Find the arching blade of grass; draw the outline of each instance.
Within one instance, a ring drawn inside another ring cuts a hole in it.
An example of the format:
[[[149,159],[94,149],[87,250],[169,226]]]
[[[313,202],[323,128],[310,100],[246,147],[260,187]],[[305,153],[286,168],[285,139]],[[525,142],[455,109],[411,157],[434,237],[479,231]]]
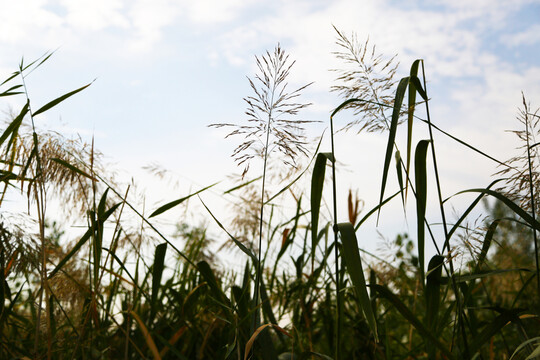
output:
[[[460,228],[460,227],[463,222],[484,196],[484,194],[480,194],[469,206],[463,213],[456,223],[453,226],[450,230],[448,234],[448,239],[446,239],[442,251],[444,254],[445,249],[449,247],[449,241],[455,231]],[[489,189],[499,182],[503,179],[499,179],[494,181],[490,184],[488,186],[486,189]],[[448,201],[451,197],[450,197],[446,199],[445,198],[444,202]]]
[[[426,162],[427,150],[430,140],[421,140],[416,147],[415,158],[415,176],[416,198],[417,220],[417,234],[419,265],[420,276],[422,284],[424,284],[425,272],[424,268],[425,264],[424,252],[425,246],[425,214],[426,210],[427,188]]]
[[[470,189],[458,192],[454,196],[465,193],[474,192],[480,193],[492,196],[501,201],[508,207],[517,215],[527,222],[533,229],[540,230],[540,223],[535,219],[531,216],[524,210],[507,197],[499,192],[488,189],[477,188],[475,189]]]
[[[236,186],[223,192],[224,195],[235,191],[240,189],[248,185],[261,179],[262,179],[262,175]]]
[[[136,320],[143,335],[147,345],[151,352],[155,360],[161,360],[161,357],[159,352],[156,346],[154,341],[151,336],[147,328],[139,316],[133,311],[130,312],[130,313],[132,317]]]
[[[396,171],[398,179],[399,188],[401,189],[400,192],[402,201],[402,205],[405,213],[405,200],[404,191],[402,170],[401,163],[401,157],[400,153],[397,149],[395,153]],[[407,182],[405,186],[405,193],[406,193],[408,181],[408,170],[407,168],[406,175],[406,180]]]
[[[331,153],[319,153],[317,155],[313,171],[311,186],[311,224],[312,246],[312,250],[316,246],[318,234],[318,226],[320,207],[326,167],[328,159],[332,163],[334,159]]]
[[[396,92],[393,109],[389,132],[387,145],[384,164],[381,188],[380,200],[379,201],[380,205],[383,202],[385,189],[390,165],[396,136],[398,123],[402,104],[405,92],[409,83],[409,76],[401,79],[398,85]],[[380,212],[380,208],[379,210],[377,220],[378,223]]]
[[[11,135],[11,139],[5,151],[8,152],[10,147],[13,143],[14,138],[14,134],[17,134],[20,127],[25,116],[29,110],[29,104],[28,100],[21,110],[19,114],[8,126],[4,131],[0,139],[0,145],[2,145],[7,138]]]
[[[400,194],[401,194],[402,190],[400,190],[395,193],[389,197],[387,198],[381,203],[376,206],[372,209],[357,223],[355,227],[355,231],[359,229],[362,224],[369,219],[369,217],[379,210],[383,206],[395,197]]]
[[[535,337],[525,341],[518,346],[511,356],[509,360],[513,360],[516,355],[525,348],[532,345],[537,346],[535,350],[529,354],[525,360],[535,359],[533,358],[539,356],[540,356],[540,337]]]
[[[97,179],[96,179],[80,169],[64,160],[57,158],[50,158],[50,160],[55,162],[61,165],[78,174],[93,180],[93,181],[97,181]]]
[[[407,145],[406,164],[406,168],[405,197],[407,196],[408,190],[408,186],[410,170],[410,164],[412,144],[412,135],[414,115],[415,108],[416,102],[416,89],[414,83],[410,83],[409,86],[408,98],[407,125]],[[418,67],[420,60],[415,60],[412,65],[410,71],[410,76],[417,76],[418,72]],[[403,187],[400,183],[401,189]]]
[[[485,260],[487,258],[487,254],[491,245],[493,237],[497,228],[498,224],[500,223],[501,219],[497,219],[490,223],[483,242],[481,251],[476,262],[475,273],[481,268],[482,264]]]
[[[363,313],[376,341],[378,342],[377,324],[373,310],[371,305],[371,301],[368,294],[361,260],[357,241],[353,225],[349,223],[340,223],[337,226],[340,233],[343,246],[343,255],[348,272],[353,284],[358,300],[358,305],[362,313]]]
[[[32,116],[35,116],[48,110],[72,96],[85,89],[90,86],[93,82],[92,82],[88,84],[70,92],[63,95],[55,99],[38,109],[37,111],[33,112]]]
[[[218,284],[217,280],[214,273],[209,265],[206,261],[201,261],[197,264],[197,268],[205,280],[209,287],[215,300],[225,309],[227,314],[231,313],[230,312],[230,301],[227,297],[223,292]]]
[[[213,214],[203,201],[201,198],[201,202],[206,209],[219,227],[226,232],[226,233],[237,246],[243,252],[252,260],[254,265],[258,264],[258,260],[256,256],[243,244],[225,229],[225,228]]]
[[[501,331],[503,327],[507,325],[510,322],[519,322],[519,314],[524,311],[520,309],[512,309],[510,310],[506,310],[499,315],[489,323],[485,326],[481,333],[478,334],[473,340],[470,345],[470,353],[473,357],[481,348],[485,344],[494,336]]]
[[[90,227],[85,233],[68,254],[63,258],[49,275],[48,278],[51,279],[78,251],[84,244],[92,235],[92,230]],[[113,206],[103,214],[102,221],[107,220],[110,215],[121,205],[117,204]]]
[[[186,196],[176,200],[168,203],[160,207],[153,212],[149,217],[150,218],[158,215],[161,214],[182,203],[193,196],[198,194],[214,186],[220,182],[217,182],[202,189]]]
[[[381,285],[375,284],[371,284],[370,287],[374,287],[379,297],[383,298],[388,300],[409,323],[415,327],[415,328],[425,340],[431,342],[449,359],[455,359],[455,358],[445,345],[427,328],[424,325],[398,297],[387,288]]]
[[[164,264],[167,247],[167,243],[162,243],[157,246],[155,251],[154,262],[152,269],[152,283],[151,304],[150,326],[153,322],[157,309],[161,304],[158,303],[158,293],[160,289],[160,285],[163,272],[164,268]]]
[[[286,331],[282,328],[277,325],[273,324],[264,324],[255,330],[248,342],[246,343],[244,356],[244,360],[248,360],[249,354],[253,346],[255,341],[262,331],[264,330],[268,327],[272,327],[276,330],[289,337],[292,338],[292,336]]]
[[[441,278],[444,256],[436,255],[429,261],[426,283],[426,318],[427,328],[437,336],[439,310],[440,308],[440,292]],[[427,346],[428,353],[430,358],[435,359],[436,348],[434,344],[428,341]]]

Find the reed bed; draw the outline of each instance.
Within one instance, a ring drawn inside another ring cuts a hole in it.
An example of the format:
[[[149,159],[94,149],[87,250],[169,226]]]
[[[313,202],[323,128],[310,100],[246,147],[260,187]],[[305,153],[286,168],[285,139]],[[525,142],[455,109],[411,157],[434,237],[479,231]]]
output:
[[[0,97],[17,96],[25,98],[25,104],[6,124],[0,135],[2,196],[0,206],[9,192],[17,191],[25,195],[37,219],[22,226],[5,217],[0,224],[0,359],[462,359],[540,359],[540,282],[538,239],[538,146],[539,116],[525,100],[519,118],[522,129],[516,132],[523,143],[523,155],[500,162],[476,147],[449,134],[431,120],[424,62],[418,59],[411,66],[409,76],[396,81],[394,59],[377,55],[376,48],[338,31],[338,57],[357,69],[337,72],[339,84],[334,88],[343,98],[328,119],[331,148],[308,153],[303,127],[310,124],[299,116],[309,104],[301,101],[301,93],[309,84],[289,92],[286,81],[295,64],[279,46],[256,60],[260,72],[249,80],[254,94],[246,97],[248,124],[214,124],[230,128],[233,140],[238,134],[243,140],[233,155],[242,166],[258,159],[264,164],[259,174],[242,180],[226,194],[254,194],[239,198],[250,212],[240,214],[235,227],[226,226],[204,203],[210,218],[222,231],[222,242],[229,242],[244,258],[243,272],[222,268],[210,251],[206,228],[183,223],[173,237],[164,236],[153,223],[155,218],[214,186],[209,186],[159,206],[148,216],[128,200],[130,189],[114,183],[100,162],[100,154],[92,146],[64,139],[60,135],[35,129],[34,118],[84,90],[90,83],[58,97],[37,109],[32,105],[24,77],[49,59],[51,53],[29,64],[22,63],[0,86]],[[361,212],[358,199],[349,194],[348,222],[338,223],[336,189],[340,154],[335,152],[335,122],[353,116],[344,128],[383,132],[387,139],[378,205]],[[477,197],[450,223],[439,176],[435,135],[448,138],[491,161],[498,161],[502,177],[487,186],[460,191]],[[395,234],[393,259],[367,260],[355,233],[392,201],[415,209],[416,234]],[[55,193],[71,211],[87,221],[82,236],[67,242],[60,225],[48,221],[47,203]],[[428,181],[434,181],[436,193],[429,196],[437,205],[444,238],[436,239],[428,219]],[[271,161],[283,162],[292,175],[281,178],[279,192],[270,194],[264,185],[273,180]],[[274,214],[273,208],[293,186],[296,211],[282,217]],[[484,205],[488,216],[472,230],[466,223],[467,216]],[[322,202],[325,188],[331,188],[331,221],[324,221]],[[401,152],[396,141],[397,130],[407,132],[407,147]],[[400,189],[389,191],[387,187],[389,176],[397,176]],[[429,136],[413,145],[413,131],[423,130]],[[426,244],[431,241],[437,250],[433,257],[426,254]],[[311,179],[310,189],[299,189],[299,179]],[[467,253],[458,253],[453,245],[460,238]],[[138,217],[138,230],[125,220],[128,215]],[[151,257],[141,254],[142,247],[151,247]],[[464,226],[474,235],[463,236]],[[304,168],[296,160],[304,155]]]

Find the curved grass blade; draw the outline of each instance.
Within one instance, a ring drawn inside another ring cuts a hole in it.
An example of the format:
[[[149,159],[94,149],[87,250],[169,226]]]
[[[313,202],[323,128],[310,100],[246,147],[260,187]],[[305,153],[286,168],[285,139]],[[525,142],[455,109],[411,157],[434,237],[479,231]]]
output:
[[[492,196],[501,201],[508,207],[517,215],[527,222],[531,227],[537,230],[540,230],[540,223],[535,219],[531,216],[524,210],[504,195],[498,192],[488,189],[478,188],[470,189],[459,192],[452,196],[454,196],[465,193],[474,192],[482,193],[488,195]]]
[[[217,182],[204,188],[198,191],[186,196],[176,200],[168,203],[160,207],[153,212],[149,217],[150,218],[161,214],[182,203],[193,196],[198,194],[214,186],[220,182]]]
[[[425,214],[426,210],[427,188],[426,159],[429,140],[421,140],[416,147],[415,156],[415,175],[416,197],[417,221],[417,234],[419,265],[421,280],[423,285],[425,277],[424,272],[425,260],[424,256],[425,240]]]
[[[256,339],[262,331],[268,327],[272,327],[276,330],[289,337],[292,338],[292,336],[285,330],[277,325],[268,323],[269,324],[264,324],[257,328],[247,343],[246,343],[244,356],[244,360],[247,360],[252,347]]]
[[[399,194],[400,194],[402,190],[400,190],[387,198],[381,203],[372,209],[357,223],[355,227],[355,231],[359,229],[359,228],[370,216],[376,212],[383,206]]]
[[[49,159],[61,165],[78,174],[93,180],[93,181],[97,181],[98,180],[73,165],[64,160],[57,158],[51,158]]]
[[[200,199],[203,205],[217,224],[231,239],[239,248],[240,250],[250,257],[250,258],[253,262],[254,266],[258,264],[258,260],[256,256],[243,244],[225,229],[225,228],[213,214],[203,201]]]
[[[400,152],[397,150],[395,154],[396,170],[397,175],[398,179],[398,183],[401,190],[400,191],[402,202],[403,207],[405,212],[405,199],[403,191],[404,188],[403,183],[403,178],[401,164],[401,159]],[[405,186],[405,190],[407,189],[408,179],[408,170],[407,168],[406,175],[407,179],[406,180],[407,182]]]
[[[408,186],[410,170],[410,164],[412,144],[412,135],[414,114],[416,103],[416,88],[414,83],[410,82],[409,85],[408,97],[407,128],[407,141],[406,172],[405,195],[405,199],[408,192]],[[415,60],[412,65],[410,71],[410,77],[416,77],[418,73],[418,68],[420,60]]]
[[[147,328],[144,324],[140,317],[133,311],[130,311],[131,316],[136,320],[139,325],[140,328],[148,347],[150,350],[155,360],[161,360],[161,357],[159,352],[156,346],[154,341],[151,336]]]
[[[48,103],[40,108],[31,115],[33,116],[37,116],[37,115],[46,111],[50,109],[63,101],[81,91],[90,86],[93,82],[92,80],[92,82],[82,87],[70,92],[63,95]]]
[[[440,290],[442,270],[444,260],[444,256],[436,255],[429,261],[426,283],[426,322],[427,328],[437,336],[438,321],[438,317],[440,305]],[[430,342],[427,345],[428,354],[430,354],[429,358],[435,359],[436,351],[435,345]]]
[[[381,188],[381,191],[379,203],[382,204],[384,198],[384,194],[388,175],[388,173],[396,137],[397,127],[402,104],[405,92],[409,83],[409,76],[401,79],[398,85],[396,92],[394,103],[393,110],[389,132],[384,165]],[[380,212],[380,208],[379,210],[377,218],[377,224],[379,218]]]
[[[232,192],[242,188],[248,185],[261,179],[262,177],[263,176],[258,176],[260,177],[257,177],[244,183],[243,183],[223,192],[224,195]]]
[[[373,310],[371,305],[371,301],[368,294],[361,260],[356,236],[353,225],[349,223],[341,223],[336,225],[340,233],[343,246],[343,255],[348,272],[354,286],[355,291],[357,295],[359,308],[364,315],[369,326],[375,338],[375,341],[378,342],[377,324]]]
[[[21,112],[17,116],[9,125],[3,133],[0,138],[0,145],[4,143],[4,142],[9,136],[13,134],[17,134],[20,127],[23,119],[26,114],[28,113],[29,109],[29,103],[28,100],[21,110]],[[10,147],[13,142],[13,135],[5,151],[8,152]]]
[[[320,206],[324,181],[327,160],[333,162],[334,159],[331,153],[318,153],[316,159],[312,175],[311,190],[311,221],[312,249],[315,249],[316,243],[317,243]]]
[[[400,299],[387,288],[381,285],[375,284],[371,284],[370,287],[374,287],[379,296],[388,300],[408,322],[416,328],[416,329],[425,340],[431,342],[449,359],[453,359],[455,358],[440,340],[429,330],[424,325],[410,310]]]
[[[161,280],[164,268],[164,264],[167,247],[167,243],[163,243],[156,246],[154,261],[152,269],[152,286],[151,303],[151,307],[150,324],[152,324],[158,307],[158,294],[160,287]]]
[[[483,329],[481,333],[477,334],[474,339],[470,345],[470,352],[473,356],[479,351],[482,346],[486,343],[495,335],[501,331],[503,327],[507,325],[510,322],[518,322],[519,320],[518,316],[524,310],[520,309],[510,309],[512,310],[507,310],[502,313],[494,319]]]
[[[482,264],[485,260],[490,247],[492,242],[492,239],[494,235],[498,225],[500,223],[501,219],[496,219],[490,224],[486,233],[486,235],[484,239],[481,251],[476,263],[476,268],[475,272],[476,272],[480,269]]]

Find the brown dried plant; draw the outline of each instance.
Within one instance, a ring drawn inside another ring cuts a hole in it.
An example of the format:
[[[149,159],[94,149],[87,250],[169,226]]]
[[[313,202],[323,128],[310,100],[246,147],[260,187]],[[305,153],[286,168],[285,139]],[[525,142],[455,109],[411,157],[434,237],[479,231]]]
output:
[[[532,112],[530,103],[526,101],[525,95],[522,95],[523,107],[518,111],[517,119],[524,127],[520,130],[516,130],[510,131],[517,136],[521,144],[518,148],[521,152],[520,154],[511,158],[505,162],[506,166],[494,175],[506,177],[505,186],[497,190],[504,192],[511,199],[516,202],[524,209],[531,212],[531,182],[533,192],[536,198],[540,191],[540,150],[539,146],[540,138],[540,108]],[[536,201],[535,212],[539,212],[538,206],[540,202]],[[529,167],[529,158],[530,160],[530,170]]]
[[[345,125],[344,129],[347,130],[360,125],[358,132],[365,130],[369,132],[383,131],[389,128],[385,111],[392,110],[396,82],[394,78],[399,63],[396,63],[396,55],[388,58],[376,52],[376,45],[371,46],[368,37],[363,44],[357,38],[355,33],[348,37],[334,26],[337,36],[336,43],[341,50],[332,53],[346,64],[346,68],[330,70],[337,73],[337,85],[331,86],[331,91],[337,92],[343,100],[356,98],[367,102],[352,102],[345,107],[353,110],[354,120]]]

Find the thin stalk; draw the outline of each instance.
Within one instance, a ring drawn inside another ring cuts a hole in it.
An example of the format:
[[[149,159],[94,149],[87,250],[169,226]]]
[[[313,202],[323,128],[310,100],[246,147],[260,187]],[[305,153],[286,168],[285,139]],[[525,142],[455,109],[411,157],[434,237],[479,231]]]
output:
[[[36,178],[33,186],[36,199],[36,206],[38,217],[39,231],[41,244],[42,258],[40,276],[40,293],[39,297],[35,339],[34,346],[34,355],[37,356],[39,340],[39,329],[41,321],[41,314],[43,302],[43,294],[45,290],[48,299],[47,273],[46,262],[47,264],[45,233],[45,219],[46,207],[45,203],[46,195],[42,176],[43,176],[41,160],[39,152],[38,138],[35,127],[34,119],[32,113],[28,92],[23,73],[22,62],[19,68],[25,95],[28,104],[29,114],[31,121],[33,136],[33,146],[36,158]],[[52,344],[49,313],[48,308],[48,301],[45,301],[47,321],[47,329],[48,345],[47,358],[50,359],[52,355]]]
[[[338,250],[338,240],[337,217],[337,195],[336,182],[335,161],[336,163],[334,144],[334,139],[333,118],[330,116],[330,131],[332,159],[332,180],[333,202],[334,224],[333,223],[334,240],[335,248],[334,246],[335,260],[336,286],[336,309],[337,313],[336,320],[336,340],[335,359],[340,360],[341,356],[341,329],[342,325],[341,312],[341,303],[340,299],[341,295],[339,259]]]
[[[431,147],[434,169],[436,183],[440,209],[444,232],[445,237],[445,241],[442,252],[443,250],[443,254],[447,246],[450,253],[450,249],[446,219],[441,191],[440,181],[437,163],[436,154],[429,109],[429,101],[426,101],[425,104]],[[453,258],[449,255],[449,260],[450,276],[452,280],[452,284],[456,299],[457,305],[459,325],[462,333],[463,342],[465,350],[465,355],[468,356],[469,351],[464,321],[463,320],[464,315],[463,311],[458,287],[454,275]],[[427,97],[427,85],[426,81],[424,61],[421,61],[424,90]]]
[[[254,296],[254,310],[250,332],[252,335],[258,326],[258,319],[260,315],[258,308],[259,307],[260,297],[261,267],[262,243],[263,224],[264,208],[264,200],[266,177],[268,154],[268,148],[270,140],[270,131],[272,119],[272,112],[274,101],[274,96],[275,86],[273,86],[272,91],[271,99],[266,132],[266,140],[264,150],[264,156],[263,173],[261,191],[261,203],[259,225],[259,233],[258,256]]]
[[[532,217],[536,220],[535,213],[535,208],[534,191],[532,169],[531,152],[531,148],[529,142],[529,123],[526,110],[525,120],[526,132],[527,150],[528,162],[529,180],[530,192],[531,212]],[[536,274],[537,282],[537,291],[538,297],[540,300],[540,272],[539,261],[538,254],[539,256],[538,247],[538,242],[536,229],[532,227],[534,243],[535,255]],[[524,101],[525,108],[527,108],[524,98]]]

